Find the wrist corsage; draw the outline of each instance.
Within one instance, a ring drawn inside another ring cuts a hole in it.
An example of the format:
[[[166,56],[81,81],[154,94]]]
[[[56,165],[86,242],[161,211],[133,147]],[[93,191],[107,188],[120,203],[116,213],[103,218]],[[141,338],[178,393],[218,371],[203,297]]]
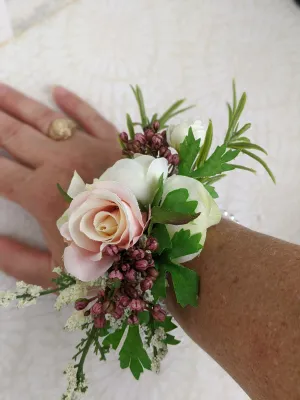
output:
[[[71,400],[88,389],[84,370],[86,356],[91,351],[103,361],[112,349],[119,353],[120,368],[129,368],[135,378],[139,379],[145,368],[159,373],[160,365],[170,346],[180,343],[171,332],[177,327],[167,310],[164,301],[169,283],[173,288],[179,305],[197,307],[199,292],[199,275],[183,264],[198,256],[204,246],[207,229],[220,221],[221,213],[215,200],[218,196],[214,184],[226,176],[228,171],[239,169],[255,172],[252,168],[234,162],[240,154],[244,154],[259,162],[266,170],[275,183],[275,178],[266,164],[254,151],[267,153],[263,148],[251,142],[247,135],[251,124],[239,125],[239,120],[246,102],[246,93],[238,101],[234,83],[232,104],[228,104],[228,126],[223,143],[212,150],[213,126],[210,120],[206,129],[200,120],[193,123],[183,122],[178,125],[168,125],[168,120],[191,107],[182,107],[184,100],[177,101],[162,115],[155,114],[149,120],[140,87],[131,87],[138,103],[140,114],[140,122],[133,122],[127,113],[127,132],[123,132],[118,136],[124,157],[91,183],[85,183],[76,171],[66,193],[58,184],[59,189],[69,206],[56,224],[66,243],[62,265],[55,268],[54,288],[45,290],[38,286],[17,282],[15,292],[0,292],[0,305],[7,306],[16,299],[18,307],[35,304],[38,297],[56,292],[55,310],[59,310],[71,304],[75,309],[66,322],[65,331],[81,330],[83,335],[72,361],[65,370],[69,385],[62,399]]]

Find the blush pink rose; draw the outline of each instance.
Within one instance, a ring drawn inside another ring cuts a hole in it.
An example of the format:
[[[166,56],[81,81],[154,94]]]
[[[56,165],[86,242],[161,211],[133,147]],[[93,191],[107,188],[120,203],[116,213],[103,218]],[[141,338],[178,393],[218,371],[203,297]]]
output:
[[[111,267],[115,258],[104,254],[103,251],[107,245],[115,245],[122,249],[127,249],[135,244],[143,233],[146,219],[141,212],[137,200],[131,191],[121,184],[111,181],[103,181],[95,180],[92,185],[86,185],[76,172],[67,193],[73,198],[69,208],[57,223],[61,234],[69,244],[64,253],[64,262],[66,270],[81,281],[87,281],[94,280],[101,276]]]

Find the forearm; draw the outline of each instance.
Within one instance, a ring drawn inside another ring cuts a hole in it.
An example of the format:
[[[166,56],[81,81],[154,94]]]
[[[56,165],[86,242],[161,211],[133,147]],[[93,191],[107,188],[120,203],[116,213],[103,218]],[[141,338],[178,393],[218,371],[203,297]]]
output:
[[[190,307],[181,310],[171,296],[169,303],[170,308],[181,325],[194,340],[231,374],[254,400],[262,399],[267,400],[300,399],[299,377],[300,373],[300,247],[251,231],[231,222],[222,221],[219,225],[209,230],[204,249],[200,257],[191,262],[190,267],[197,270],[201,278],[201,288],[198,308]]]

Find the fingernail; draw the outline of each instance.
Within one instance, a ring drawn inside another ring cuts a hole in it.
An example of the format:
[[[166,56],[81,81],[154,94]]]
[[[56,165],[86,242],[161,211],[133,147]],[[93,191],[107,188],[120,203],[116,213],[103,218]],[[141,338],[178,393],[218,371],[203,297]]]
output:
[[[54,86],[53,88],[53,92],[55,92],[55,94],[62,97],[62,96],[66,96],[68,93],[68,92],[64,87],[60,86]]]

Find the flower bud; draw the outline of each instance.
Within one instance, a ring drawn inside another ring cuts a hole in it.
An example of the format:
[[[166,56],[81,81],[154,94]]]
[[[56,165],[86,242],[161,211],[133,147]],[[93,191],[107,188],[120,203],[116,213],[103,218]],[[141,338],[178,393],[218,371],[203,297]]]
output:
[[[134,325],[138,324],[139,320],[138,322],[138,317],[136,315],[132,315],[128,318],[127,323],[130,325]]]
[[[153,251],[152,252],[157,250],[158,246],[158,242],[154,237],[150,237],[147,239],[146,246],[147,250]]]
[[[135,140],[132,143],[132,144],[131,148],[134,153],[140,153],[141,151],[141,143],[139,141]]]
[[[148,262],[152,261],[152,252],[150,250],[146,250],[145,255],[145,257],[144,257]]]
[[[140,260],[144,258],[145,256],[145,252],[141,249],[135,249],[132,253],[132,258],[136,260]]]
[[[158,277],[159,273],[155,268],[149,268],[147,271],[148,276],[152,278],[156,278],[155,279]]]
[[[103,312],[107,312],[107,311],[110,306],[110,301],[106,300],[102,305]]]
[[[137,290],[131,286],[127,286],[125,290],[128,296],[133,299],[137,299],[139,296]]]
[[[150,268],[155,266],[155,263],[153,259],[148,262],[148,267]]]
[[[143,300],[139,299],[134,299],[130,302],[129,306],[131,310],[136,311],[143,311],[145,307],[145,302]]]
[[[167,160],[171,157],[172,157],[172,154],[169,148],[165,153],[164,156]]]
[[[115,311],[112,314],[112,315],[115,319],[119,319],[123,316],[124,312],[123,308],[119,307],[116,307]]]
[[[151,278],[147,278],[141,282],[140,285],[142,291],[145,292],[147,290],[153,289],[152,288],[153,286],[153,282]]]
[[[140,133],[139,133],[135,135],[135,140],[138,141],[143,147],[146,143],[146,138],[144,134]]]
[[[145,260],[138,260],[135,264],[135,268],[139,271],[145,271],[148,267],[148,261],[144,259]]]
[[[158,122],[157,120],[153,122],[152,126],[154,131],[158,131],[160,126],[159,120]]]
[[[157,134],[152,137],[151,144],[153,149],[157,150],[162,146],[163,142],[163,141],[162,137],[158,134]]]
[[[94,324],[95,328],[99,328],[99,329],[104,327],[106,323],[106,320],[104,315],[99,315],[101,316],[97,316],[94,320]]]
[[[150,142],[153,136],[154,136],[154,132],[150,129],[146,129],[144,133],[145,137],[148,142]]]
[[[102,304],[97,302],[98,303],[96,303],[92,306],[90,310],[92,315],[94,316],[97,315],[101,314],[103,310],[103,308]]]
[[[75,309],[78,311],[83,310],[88,306],[89,302],[89,300],[85,298],[81,298],[77,300],[76,299],[75,305]]]
[[[113,245],[109,245],[105,247],[103,251],[104,254],[110,256],[114,256],[118,254],[119,250],[117,246]]]
[[[125,272],[128,271],[129,271],[130,267],[130,264],[126,263],[121,265],[121,270]]]
[[[109,273],[109,278],[112,279],[116,279],[123,280],[124,277],[122,273],[118,270],[113,270],[113,271]]]
[[[163,322],[164,321],[166,317],[166,313],[159,305],[155,305],[153,308],[152,313],[153,318],[158,321],[161,322]]]
[[[176,166],[180,163],[180,159],[178,154],[174,154],[172,155],[171,164],[175,166]]]
[[[86,317],[90,315],[90,310],[86,310],[84,313],[85,318]]]
[[[166,146],[162,146],[161,148],[160,146],[159,152],[160,156],[162,156],[163,157],[168,150],[168,147]]]
[[[128,134],[125,132],[121,132],[123,133],[119,133],[121,134],[119,135],[122,142],[127,143],[128,141]]]
[[[122,307],[127,307],[129,305],[130,301],[131,301],[129,297],[125,295],[124,295],[122,296],[121,296],[118,302],[118,305]]]
[[[126,272],[125,277],[127,280],[131,281],[135,281],[136,279],[136,271],[135,273],[134,269],[130,269],[130,270]]]

